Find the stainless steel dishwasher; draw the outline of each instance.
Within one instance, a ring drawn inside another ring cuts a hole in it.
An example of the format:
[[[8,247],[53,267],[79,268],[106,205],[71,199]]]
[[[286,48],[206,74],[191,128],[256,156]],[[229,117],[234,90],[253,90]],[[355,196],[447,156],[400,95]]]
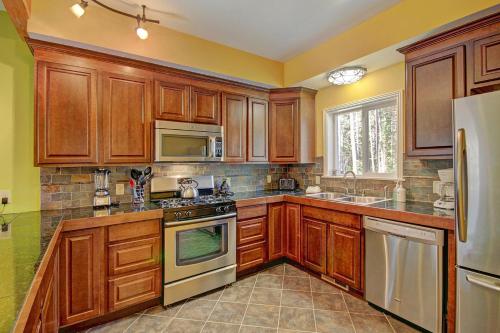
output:
[[[367,301],[382,308],[431,332],[441,332],[443,325],[443,292],[442,288],[443,278],[443,256],[444,232],[440,230],[401,223],[370,217],[364,217],[365,237],[365,252],[366,266],[365,273],[366,289],[365,293]]]

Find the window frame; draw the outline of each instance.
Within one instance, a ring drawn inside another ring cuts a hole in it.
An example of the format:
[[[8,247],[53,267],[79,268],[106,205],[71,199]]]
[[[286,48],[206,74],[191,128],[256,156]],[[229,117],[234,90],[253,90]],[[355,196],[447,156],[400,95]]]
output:
[[[334,175],[335,167],[335,159],[338,154],[335,150],[337,137],[335,127],[335,115],[353,111],[357,109],[362,110],[368,104],[382,103],[388,100],[395,100],[397,109],[397,118],[398,122],[397,131],[397,137],[398,141],[397,148],[397,165],[395,175],[391,174],[370,173],[356,176],[359,179],[384,180],[391,180],[395,181],[403,179],[404,141],[404,132],[403,95],[403,90],[399,90],[344,104],[331,108],[323,109],[323,178],[343,178],[343,175]]]

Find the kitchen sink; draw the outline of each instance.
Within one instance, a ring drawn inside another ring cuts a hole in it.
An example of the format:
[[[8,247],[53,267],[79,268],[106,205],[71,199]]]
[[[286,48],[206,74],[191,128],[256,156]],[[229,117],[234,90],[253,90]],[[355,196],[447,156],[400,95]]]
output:
[[[305,196],[309,197],[325,200],[357,204],[362,205],[366,205],[385,201],[390,200],[383,197],[367,196],[356,196],[339,193],[331,192],[321,192],[323,193],[308,194]]]

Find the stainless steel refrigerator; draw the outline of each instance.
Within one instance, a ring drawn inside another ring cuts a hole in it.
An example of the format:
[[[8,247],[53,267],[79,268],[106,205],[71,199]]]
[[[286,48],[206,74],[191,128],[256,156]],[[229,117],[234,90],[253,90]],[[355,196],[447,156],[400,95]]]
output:
[[[456,184],[457,263],[457,332],[464,333],[476,332],[489,333],[500,332],[500,91],[457,99],[453,101],[455,142],[454,157]]]

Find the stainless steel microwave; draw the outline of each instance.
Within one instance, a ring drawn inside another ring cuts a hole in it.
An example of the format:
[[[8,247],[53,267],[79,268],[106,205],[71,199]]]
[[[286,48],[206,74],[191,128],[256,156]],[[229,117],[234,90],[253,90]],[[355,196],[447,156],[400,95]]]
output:
[[[223,127],[218,125],[200,124],[157,120],[155,123],[155,162],[183,162],[222,161],[223,157]]]

